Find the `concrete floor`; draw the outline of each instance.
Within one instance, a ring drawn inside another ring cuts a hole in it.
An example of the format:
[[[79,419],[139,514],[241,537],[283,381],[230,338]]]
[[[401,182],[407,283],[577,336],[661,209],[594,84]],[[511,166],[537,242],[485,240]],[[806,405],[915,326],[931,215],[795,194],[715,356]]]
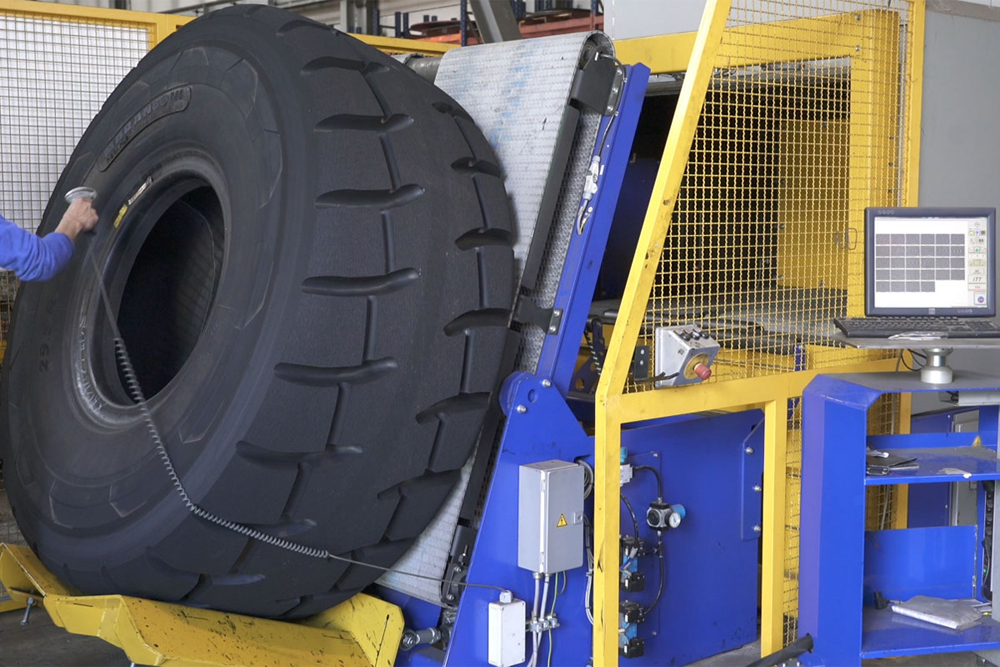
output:
[[[988,663],[979,662],[976,656],[971,653],[956,653],[931,656],[913,656],[889,659],[867,660],[863,662],[863,667],[988,667]],[[760,646],[759,641],[736,650],[722,654],[694,663],[687,667],[745,667],[760,657]],[[623,667],[628,666],[623,663]]]
[[[0,667],[128,667],[130,663],[121,650],[97,638],[72,635],[54,626],[42,608],[32,612],[29,625],[23,628],[20,624],[24,612],[10,612],[0,615]]]

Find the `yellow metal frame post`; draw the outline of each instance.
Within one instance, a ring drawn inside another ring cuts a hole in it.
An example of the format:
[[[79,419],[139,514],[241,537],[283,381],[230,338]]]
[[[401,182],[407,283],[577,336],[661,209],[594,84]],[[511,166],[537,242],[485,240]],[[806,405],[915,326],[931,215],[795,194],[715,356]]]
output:
[[[629,364],[622,359],[626,343],[629,351],[634,348],[645,313],[630,308],[621,312],[625,322],[619,321],[614,329],[607,359],[596,394],[595,445],[595,509],[594,660],[597,667],[617,665],[619,652],[618,629],[619,583],[618,541],[619,531],[619,468],[621,440],[621,391],[627,377]],[[686,160],[664,160],[659,170],[623,298],[623,305],[645,304],[649,297],[663,239],[669,226],[675,197],[684,173]],[[664,156],[687,156],[694,138],[697,118],[704,103],[712,72],[711,67],[700,67],[684,81],[675,117],[692,120],[673,125],[668,136]],[[731,0],[708,0],[692,54],[692,62],[711,63],[720,45]],[[652,247],[654,252],[643,252]]]

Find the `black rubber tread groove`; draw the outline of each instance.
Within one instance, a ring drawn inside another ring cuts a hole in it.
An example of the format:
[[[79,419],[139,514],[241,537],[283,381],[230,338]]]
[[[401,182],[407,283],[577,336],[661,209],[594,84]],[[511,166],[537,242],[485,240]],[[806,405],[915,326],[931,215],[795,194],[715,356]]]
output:
[[[452,169],[459,173],[468,174],[475,174],[480,173],[499,178],[502,176],[499,166],[491,162],[469,158],[458,160],[452,164]]]
[[[297,19],[288,22],[276,31],[276,37],[283,37],[296,30],[306,28],[306,29],[330,31],[330,27],[314,21],[303,19]],[[251,14],[247,16],[253,16]]]
[[[489,308],[471,311],[464,313],[445,325],[444,329],[445,335],[452,336],[468,333],[471,329],[489,327],[507,326],[510,315],[509,310],[497,308]]]
[[[481,393],[465,393],[457,394],[432,405],[419,413],[416,418],[418,423],[428,423],[440,418],[444,415],[481,411],[489,405],[490,394]]]
[[[366,64],[362,61],[329,56],[321,56],[303,65],[300,71],[303,75],[315,73],[322,70],[331,68],[336,69],[351,70],[360,72],[364,70]]]
[[[511,247],[512,243],[512,235],[510,231],[506,229],[490,229],[478,228],[469,231],[456,239],[455,244],[460,250],[472,250],[488,246],[494,246]]]
[[[326,449],[318,452],[298,453],[280,453],[267,449],[261,448],[246,442],[239,442],[237,446],[237,453],[241,456],[264,465],[279,467],[295,467],[305,464],[314,464],[324,459],[361,454],[363,451],[361,447],[356,445],[328,445]]]
[[[379,276],[360,276],[356,277],[338,276],[323,276],[307,278],[302,284],[302,290],[307,293],[329,296],[379,296],[389,294],[405,288],[419,279],[419,271],[413,268],[399,269],[391,273]]]
[[[364,132],[389,133],[402,130],[412,125],[414,121],[412,117],[404,114],[395,114],[388,118],[380,116],[366,116],[350,114],[340,114],[322,120],[316,126],[316,132],[329,132],[339,130],[352,130]]]
[[[373,208],[384,210],[406,205],[421,197],[424,193],[424,189],[414,184],[407,184],[395,189],[377,190],[363,190],[345,189],[328,192],[319,196],[316,201],[317,207],[340,207]]]
[[[183,421],[160,425],[179,472],[202,507],[266,532],[386,568],[403,555],[445,501],[470,454],[495,389],[514,290],[511,220],[497,160],[465,111],[439,90],[396,61],[329,27],[275,8],[250,4],[216,11],[173,34],[136,67],[102,109],[54,191],[81,180],[109,140],[91,136],[97,126],[111,136],[157,91],[197,85],[191,107],[211,97],[201,89],[217,86],[239,111],[218,116],[220,132],[244,118],[262,164],[273,157],[279,166],[248,186],[261,212],[274,210],[256,247],[274,251],[274,259],[250,275],[278,276],[245,299],[231,328],[234,339],[255,327],[269,327],[268,346],[245,367],[222,368],[233,392],[218,396],[196,388],[185,416],[194,424],[239,415],[227,441]],[[251,540],[191,515],[172,494],[163,469],[138,465],[151,498],[121,518],[100,486],[78,494],[78,505],[45,496],[45,466],[23,464],[20,456],[7,485],[25,536],[49,567],[86,592],[127,594],[263,616],[297,618],[324,610],[370,585],[381,573],[376,569],[310,558]],[[3,418],[12,436],[23,437],[11,422],[25,407],[10,402],[11,362],[29,356],[37,338],[27,326],[43,295],[30,291],[18,300],[0,395]],[[82,530],[54,524],[51,507],[77,515],[92,514],[96,526]],[[124,148],[107,177],[123,173],[141,147],[138,139]],[[187,111],[160,118],[144,132],[181,123]],[[51,205],[41,229],[52,231],[58,207]],[[79,291],[55,281],[53,288],[61,298]],[[139,424],[127,439],[132,444],[145,437]],[[0,439],[0,454],[10,456],[9,444]],[[276,208],[288,200],[298,207],[289,211]],[[235,43],[239,56],[217,45]],[[224,276],[223,285],[239,284],[240,278]],[[163,525],[149,525],[154,508]],[[95,562],[80,555],[105,551]],[[154,414],[170,414],[167,403]]]
[[[377,360],[370,360],[353,367],[321,367],[298,364],[280,363],[275,368],[275,376],[288,382],[313,387],[324,387],[335,386],[343,383],[352,384],[360,384],[375,381],[390,372],[399,368],[397,362],[390,357]]]

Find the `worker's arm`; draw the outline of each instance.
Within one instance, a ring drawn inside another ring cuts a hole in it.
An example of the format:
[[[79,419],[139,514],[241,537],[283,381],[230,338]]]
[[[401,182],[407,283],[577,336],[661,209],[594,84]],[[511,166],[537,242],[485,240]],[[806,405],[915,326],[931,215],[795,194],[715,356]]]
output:
[[[88,200],[76,200],[71,205],[53,233],[40,237],[23,229],[0,216],[0,267],[14,272],[20,280],[37,281],[50,279],[63,269],[72,257],[74,249],[74,242],[78,234],[92,228],[97,220],[97,214]]]

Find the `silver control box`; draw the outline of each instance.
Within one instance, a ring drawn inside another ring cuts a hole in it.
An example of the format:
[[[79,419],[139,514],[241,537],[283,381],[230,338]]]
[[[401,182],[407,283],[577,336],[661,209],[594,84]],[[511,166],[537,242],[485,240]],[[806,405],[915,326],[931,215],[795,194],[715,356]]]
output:
[[[518,566],[539,574],[551,574],[579,567],[583,564],[584,468],[575,463],[554,460],[519,466],[518,542]]]
[[[655,386],[659,388],[697,383],[707,380],[711,373],[711,366],[720,348],[720,344],[699,327],[691,325],[684,326],[656,327],[654,339],[655,343],[654,376],[662,379],[655,382]]]

